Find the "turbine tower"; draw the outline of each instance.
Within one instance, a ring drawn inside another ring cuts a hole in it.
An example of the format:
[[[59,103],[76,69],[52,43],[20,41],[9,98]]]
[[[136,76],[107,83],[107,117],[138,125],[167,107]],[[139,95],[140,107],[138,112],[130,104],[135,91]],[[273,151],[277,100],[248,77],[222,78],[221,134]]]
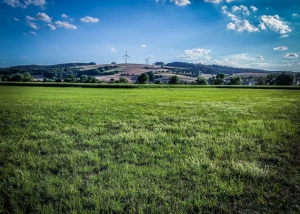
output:
[[[146,60],[146,65],[148,65],[148,61],[150,57],[146,58],[148,59],[143,59]]]
[[[125,64],[127,64],[127,58],[130,58],[127,53],[127,51],[126,49],[126,54],[122,57],[125,57]]]

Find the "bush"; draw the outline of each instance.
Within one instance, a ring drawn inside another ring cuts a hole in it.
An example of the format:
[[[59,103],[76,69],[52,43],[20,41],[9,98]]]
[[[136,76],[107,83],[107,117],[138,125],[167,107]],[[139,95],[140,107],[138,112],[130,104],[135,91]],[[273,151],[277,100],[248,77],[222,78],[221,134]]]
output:
[[[23,80],[21,81],[26,82],[32,82],[33,81],[33,77],[31,76],[29,72],[25,72],[23,75]]]
[[[151,71],[147,73],[149,77],[149,81],[153,82],[155,77],[153,71]]]
[[[127,80],[129,79],[127,79],[124,77],[120,77],[118,82],[121,83],[125,84],[130,82]]]
[[[201,85],[208,85],[208,83],[207,79],[202,76],[198,76],[198,77],[195,82],[196,84]]]
[[[115,83],[115,79],[113,78],[111,78],[109,82],[110,83]]]
[[[241,85],[242,83],[243,82],[241,77],[239,76],[234,76],[236,77],[232,77],[230,80],[229,84],[232,85]]]
[[[23,79],[23,75],[22,75],[18,73],[18,74],[13,75],[9,80],[12,81],[21,82]]]
[[[179,84],[180,83],[179,78],[179,77],[175,75],[176,76],[172,76],[169,81],[169,84]]]
[[[147,84],[149,80],[149,77],[147,73],[144,73],[142,74],[138,77],[137,82],[139,84]]]
[[[211,78],[213,86],[214,85],[223,85],[225,80],[225,74],[224,73],[220,73],[215,76],[217,77],[213,77]]]

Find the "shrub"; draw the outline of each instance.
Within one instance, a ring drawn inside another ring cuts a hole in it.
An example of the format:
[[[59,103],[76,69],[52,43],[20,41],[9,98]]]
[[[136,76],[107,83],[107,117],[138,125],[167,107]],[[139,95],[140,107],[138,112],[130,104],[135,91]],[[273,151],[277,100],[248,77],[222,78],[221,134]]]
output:
[[[123,84],[129,83],[128,79],[127,79],[124,77],[120,77],[118,82],[121,83],[125,83]]]
[[[179,77],[175,75],[176,76],[172,76],[169,81],[169,84],[179,84],[180,83],[179,78]]]
[[[137,83],[142,84],[147,84],[149,80],[149,77],[147,73],[144,73],[140,75],[137,80]]]
[[[198,77],[195,82],[196,84],[201,85],[208,85],[208,83],[207,79],[202,76],[198,76]]]

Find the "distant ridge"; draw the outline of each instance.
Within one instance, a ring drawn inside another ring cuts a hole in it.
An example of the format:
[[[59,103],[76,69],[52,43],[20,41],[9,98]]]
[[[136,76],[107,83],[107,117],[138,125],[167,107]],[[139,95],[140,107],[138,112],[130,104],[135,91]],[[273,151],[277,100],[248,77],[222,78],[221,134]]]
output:
[[[198,70],[197,69],[203,73],[212,74],[223,73],[227,74],[242,73],[271,73],[283,72],[281,71],[273,71],[260,69],[248,68],[241,68],[228,66],[218,65],[212,64],[214,65],[205,65],[200,63],[196,64],[197,63],[178,62],[173,62],[165,65],[165,66],[183,68],[190,68],[194,70]]]
[[[173,62],[165,64],[163,62],[160,66],[166,69],[171,68],[177,68],[194,73],[194,72],[198,73],[207,74],[213,74],[224,73],[229,75],[233,74],[246,73],[266,73],[264,74],[282,72],[282,70],[275,71],[251,68],[243,68],[220,65],[213,64],[211,65],[206,65],[199,63],[177,62]],[[94,62],[85,63],[79,62],[72,62],[70,63],[64,63],[52,65],[38,65],[34,64],[30,65],[22,65],[12,66],[8,68],[0,68],[0,71],[9,70],[8,74],[9,73],[13,73],[20,72],[27,70],[28,71],[33,71],[32,74],[36,74],[36,71],[41,70],[56,69],[58,68],[68,70],[73,67],[80,66],[97,66],[95,67],[104,66],[108,66],[112,64],[97,64]],[[144,64],[128,63],[127,64],[123,63],[118,63],[119,66],[123,66],[127,67],[134,66],[145,66]],[[288,72],[293,72],[292,70]]]
[[[94,62],[86,63],[76,62],[72,63],[74,62],[70,63],[66,63],[51,65],[38,65],[34,64],[30,65],[22,65],[12,66],[8,68],[16,69],[31,68],[48,67],[68,67],[81,66],[96,65],[96,63]]]

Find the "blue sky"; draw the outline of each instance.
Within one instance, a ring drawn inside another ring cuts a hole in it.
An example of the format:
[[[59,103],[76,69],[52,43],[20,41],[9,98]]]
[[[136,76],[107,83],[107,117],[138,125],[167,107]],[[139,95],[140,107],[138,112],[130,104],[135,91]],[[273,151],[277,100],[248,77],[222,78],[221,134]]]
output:
[[[55,0],[0,0],[0,36],[0,67],[5,67],[23,64],[38,64],[45,65],[72,62],[94,62],[101,64],[115,62],[121,63],[125,61],[123,57],[127,49],[129,57],[128,62],[133,63],[145,63],[144,59],[150,56],[149,63],[160,61],[166,62],[181,61],[208,64],[214,64],[275,70],[285,70],[300,71],[300,0],[294,0],[277,1],[271,0],[87,0],[83,1]]]

